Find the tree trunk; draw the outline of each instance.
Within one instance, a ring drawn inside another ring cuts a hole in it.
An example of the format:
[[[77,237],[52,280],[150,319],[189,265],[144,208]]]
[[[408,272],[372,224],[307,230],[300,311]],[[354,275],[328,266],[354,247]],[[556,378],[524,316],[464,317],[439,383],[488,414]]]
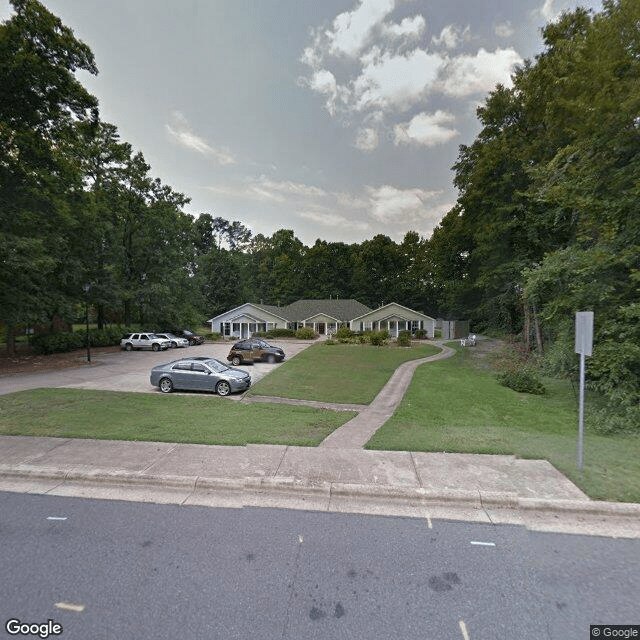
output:
[[[543,354],[543,344],[540,326],[535,306],[533,309],[533,315],[535,331],[537,349],[539,354]]]
[[[15,345],[15,338],[13,334],[13,326],[10,322],[6,326],[6,350],[8,354],[15,354],[16,350]]]

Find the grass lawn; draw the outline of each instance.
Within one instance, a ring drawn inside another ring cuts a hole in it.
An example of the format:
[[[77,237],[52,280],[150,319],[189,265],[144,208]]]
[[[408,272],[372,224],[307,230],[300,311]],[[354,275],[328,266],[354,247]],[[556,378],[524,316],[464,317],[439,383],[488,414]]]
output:
[[[640,437],[628,435],[601,436],[591,431],[585,418],[584,469],[581,474],[576,467],[578,421],[576,396],[569,382],[544,379],[548,394],[541,396],[517,393],[498,384],[492,372],[483,367],[474,356],[472,349],[461,350],[454,358],[423,365],[417,369],[409,389],[396,413],[373,437],[366,445],[367,449],[459,452],[497,454],[512,454],[522,458],[548,460],[593,499],[640,502]]]
[[[152,441],[228,445],[243,445],[250,443],[316,446],[329,434],[356,414],[350,412],[337,412],[285,405],[255,404],[246,405],[214,396],[194,395],[159,396],[150,394],[69,389],[37,389],[0,396],[0,435],[50,436],[54,437]]]
[[[368,404],[372,401],[399,365],[406,361],[429,356],[437,353],[441,350],[431,345],[414,346],[410,348],[392,347],[377,347],[369,345],[334,344],[319,343],[309,347],[281,366],[254,385],[249,393],[253,395],[262,395],[340,403]]]

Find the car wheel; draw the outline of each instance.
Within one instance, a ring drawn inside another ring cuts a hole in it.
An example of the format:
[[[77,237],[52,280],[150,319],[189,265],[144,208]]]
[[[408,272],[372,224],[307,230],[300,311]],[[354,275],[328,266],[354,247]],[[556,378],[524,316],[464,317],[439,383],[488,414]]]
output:
[[[217,383],[216,388],[216,393],[221,396],[226,396],[230,394],[231,390],[229,383],[225,381],[221,381]]]
[[[125,350],[127,351],[131,351],[133,348],[132,344],[128,343],[125,346]]]
[[[160,345],[156,343],[155,342],[152,346],[152,350],[156,352],[159,351],[160,347]]]
[[[232,365],[237,366],[239,366],[241,363],[242,362],[240,357],[236,356],[235,355],[232,359]]]
[[[171,348],[177,348],[177,343],[174,341],[172,341],[171,344]]]
[[[269,354],[267,358],[267,362],[270,364],[274,364],[276,360],[275,355],[271,354]]]
[[[172,381],[168,378],[162,378],[159,383],[159,387],[161,392],[166,393],[170,393],[173,389],[173,385]]]

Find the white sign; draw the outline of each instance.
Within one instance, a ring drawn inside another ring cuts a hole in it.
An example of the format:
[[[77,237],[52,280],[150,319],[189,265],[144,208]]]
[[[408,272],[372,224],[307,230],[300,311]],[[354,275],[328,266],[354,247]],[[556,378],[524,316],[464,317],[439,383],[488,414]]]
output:
[[[593,334],[593,328],[594,314],[591,310],[584,312],[576,312],[575,333],[575,353],[576,353],[586,356],[592,356]]]

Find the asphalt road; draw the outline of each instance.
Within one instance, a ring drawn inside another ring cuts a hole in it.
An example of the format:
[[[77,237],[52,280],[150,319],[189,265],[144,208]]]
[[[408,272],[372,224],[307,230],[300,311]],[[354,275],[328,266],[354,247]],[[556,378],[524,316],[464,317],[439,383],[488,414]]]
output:
[[[0,395],[33,388],[80,388],[119,391],[150,392],[160,393],[158,389],[150,385],[149,380],[150,371],[153,366],[186,356],[212,356],[225,362],[233,342],[213,343],[159,352],[147,351],[116,352],[100,354],[99,349],[93,354],[91,365],[84,365],[63,370],[29,374],[0,375]],[[269,364],[262,362],[238,367],[251,373],[253,384],[282,363]],[[311,344],[311,342],[291,341],[283,341],[277,344],[283,348],[288,360]]]
[[[482,525],[447,521],[262,509],[214,509],[0,493],[0,620],[6,638],[5,622],[12,618],[28,623],[60,623],[64,640],[191,638],[249,639],[422,639],[427,640],[526,639],[583,640],[589,638],[589,623],[639,624],[640,541],[529,532],[521,527]]]

